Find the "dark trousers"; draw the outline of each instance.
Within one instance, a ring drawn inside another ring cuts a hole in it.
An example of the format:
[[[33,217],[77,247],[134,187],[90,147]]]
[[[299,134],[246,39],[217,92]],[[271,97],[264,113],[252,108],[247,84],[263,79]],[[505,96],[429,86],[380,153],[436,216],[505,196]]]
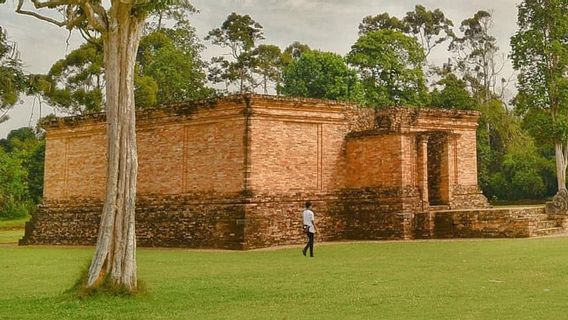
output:
[[[308,241],[306,245],[303,250],[305,253],[309,247],[310,252],[310,256],[313,257],[315,255],[313,254],[314,248],[313,249],[314,241],[314,233],[308,232],[307,233]]]

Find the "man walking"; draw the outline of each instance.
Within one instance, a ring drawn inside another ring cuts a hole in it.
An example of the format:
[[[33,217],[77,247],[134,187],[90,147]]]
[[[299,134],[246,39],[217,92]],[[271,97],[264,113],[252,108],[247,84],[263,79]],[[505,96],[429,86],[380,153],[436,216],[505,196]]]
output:
[[[309,201],[305,203],[305,209],[303,212],[303,220],[304,230],[308,238],[308,241],[302,252],[305,257],[309,247],[310,253],[310,257],[314,257],[314,250],[313,246],[314,242],[314,236],[316,229],[314,219],[314,214],[311,209],[312,205]]]

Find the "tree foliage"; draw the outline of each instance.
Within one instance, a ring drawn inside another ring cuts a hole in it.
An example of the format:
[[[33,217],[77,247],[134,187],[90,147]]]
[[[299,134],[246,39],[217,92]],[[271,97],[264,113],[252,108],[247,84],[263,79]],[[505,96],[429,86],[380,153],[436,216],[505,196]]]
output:
[[[400,32],[405,33],[409,31],[408,25],[405,24],[404,21],[396,17],[392,16],[386,12],[373,16],[365,16],[359,26],[359,35],[363,35],[365,34],[382,30],[391,30]]]
[[[416,5],[414,11],[407,12],[407,13],[403,20],[408,29],[407,33],[414,35],[420,42],[425,51],[426,58],[433,51],[431,50],[440,44],[455,37],[452,27],[453,27],[453,22],[445,16],[445,15],[440,9],[428,10],[423,5]]]
[[[39,87],[50,104],[74,114],[80,114],[96,112],[100,112],[103,108],[104,103],[103,92],[105,86],[104,73],[103,53],[100,43],[96,43],[90,42],[83,45],[69,53],[65,58],[58,61],[53,65],[46,76],[42,79],[38,78]]]
[[[519,72],[517,85],[519,93],[515,101],[519,114],[535,116],[538,121],[545,122],[550,130],[543,130],[541,134],[533,132],[547,141],[564,142],[568,140],[568,80],[568,1],[554,0],[544,2],[540,1],[526,0],[519,7],[519,15],[518,19],[520,30],[510,39],[513,50],[511,56],[514,66]]]
[[[26,90],[27,84],[25,76],[22,69],[22,65],[17,52],[15,44],[8,41],[6,31],[0,26],[0,124],[8,119],[6,111],[18,102],[20,94]]]
[[[262,25],[255,21],[248,15],[240,15],[234,12],[227,17],[220,27],[214,29],[209,32],[205,40],[210,40],[213,44],[229,50],[229,60],[222,56],[212,58],[211,62],[209,79],[215,83],[224,83],[227,91],[230,85],[236,84],[239,92],[249,92],[254,90],[258,84],[255,81],[253,72],[255,63],[253,56],[253,52],[258,42],[264,38]]]
[[[540,152],[532,137],[521,127],[521,121],[510,113],[501,101],[495,99],[480,106],[481,116],[477,133],[478,165],[479,182],[482,189],[489,198],[500,200],[539,199],[554,193],[553,189],[554,185],[553,165],[550,159],[545,158]]]
[[[565,177],[568,164],[568,20],[568,0],[548,0],[544,1],[526,0],[519,5],[518,21],[519,29],[511,39],[512,52],[511,56],[515,70],[519,71],[517,87],[519,92],[515,100],[518,112],[526,117],[531,116],[536,118],[527,120],[533,124],[538,123],[546,125],[542,130],[532,130],[533,134],[542,140],[554,143],[556,156],[558,186],[558,190],[566,190],[566,184]]]
[[[260,77],[260,85],[262,86],[264,94],[268,94],[270,90],[268,90],[270,83],[275,83],[277,88],[281,80],[282,60],[282,54],[281,50],[278,46],[262,44],[258,46],[252,51],[253,63],[253,73]]]
[[[286,67],[295,60],[299,59],[304,53],[312,51],[312,49],[306,44],[301,43],[297,41],[295,41],[287,47],[285,49],[282,53],[281,60],[282,67],[284,68]]]
[[[298,58],[290,63],[283,71],[283,80],[282,85],[279,89],[279,93],[288,96],[296,96],[358,102],[362,102],[363,96],[361,84],[358,79],[356,71],[348,67],[344,59],[337,54],[329,52],[313,51],[306,51]]]
[[[147,28],[147,34],[142,37],[136,58],[135,93],[137,107],[146,107],[173,102],[205,98],[212,94],[211,90],[205,87],[206,76],[203,70],[204,64],[200,58],[201,45],[194,29],[187,20],[182,19],[176,22],[173,28],[167,28],[162,26],[158,29]],[[39,90],[50,104],[72,114],[81,114],[99,112],[104,109],[105,102],[103,92],[105,87],[103,53],[102,47],[99,40],[89,42],[74,50],[65,57],[54,64],[46,76],[36,76],[34,82]]]
[[[493,18],[490,12],[481,10],[474,14],[474,16],[461,21],[460,30],[462,34],[461,38],[456,36],[450,44],[449,49],[455,54],[454,59],[456,63],[457,70],[467,82],[475,98],[481,103],[486,103],[495,98],[502,98],[502,92],[507,82],[504,78],[499,77],[502,72],[505,61],[505,56],[499,53],[499,49],[496,38],[491,33],[493,26]]]
[[[439,91],[436,87],[431,93],[431,107],[438,107],[448,109],[474,110],[477,104],[467,89],[466,81],[460,80],[454,73],[449,73],[436,83],[438,84],[436,85],[444,87]]]
[[[425,52],[425,56],[428,57],[433,48],[446,41],[453,38],[454,34],[452,28],[454,23],[439,9],[429,10],[421,5],[416,5],[414,11],[410,11],[401,19],[391,16],[387,13],[379,14],[375,16],[369,16],[365,17],[359,26],[359,35],[382,30],[388,30],[397,31],[413,37],[421,44]]]
[[[161,1],[154,7],[149,16],[148,21],[146,24],[146,29],[151,31],[160,30],[165,27],[165,21],[188,21],[188,15],[198,12],[197,8],[188,0],[170,0],[168,1]]]
[[[10,132],[6,139],[0,139],[0,219],[11,219],[24,217],[33,211],[35,206],[41,202],[43,190],[43,169],[45,146],[44,140],[37,137],[31,128],[20,128]]]
[[[137,58],[136,90],[137,106],[142,107],[180,101],[200,99],[210,96],[213,92],[205,86],[206,76],[203,70],[204,66],[199,54],[201,46],[193,28],[186,23],[178,23],[175,28],[163,28],[150,33],[142,38]]]
[[[347,58],[350,64],[358,68],[365,92],[365,100],[367,104],[378,107],[408,105],[422,106],[428,104],[428,93],[426,89],[424,73],[422,69],[425,59],[424,51],[418,42],[413,38],[396,31],[388,30],[380,30],[362,35],[353,46]]]

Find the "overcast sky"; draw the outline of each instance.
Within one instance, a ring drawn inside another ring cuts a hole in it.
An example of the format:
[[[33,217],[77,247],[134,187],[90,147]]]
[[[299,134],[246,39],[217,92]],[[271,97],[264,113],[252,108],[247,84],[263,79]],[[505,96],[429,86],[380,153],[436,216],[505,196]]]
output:
[[[194,0],[192,2],[201,12],[193,16],[193,24],[196,28],[199,36],[203,38],[209,30],[219,26],[232,11],[241,14],[249,14],[264,27],[265,43],[276,44],[283,48],[294,41],[299,41],[321,50],[332,51],[345,55],[357,38],[358,26],[363,17],[384,12],[400,17],[404,16],[406,12],[413,10],[416,4],[421,4],[430,9],[440,8],[458,26],[463,19],[470,17],[478,10],[492,10],[495,22],[493,33],[498,40],[500,47],[506,55],[510,51],[509,40],[516,30],[517,0],[444,0],[438,1],[378,0]],[[30,17],[18,15],[14,11],[14,0],[0,6],[0,26],[6,28],[10,40],[16,42],[26,71],[32,73],[46,73],[53,63],[81,44],[82,40],[77,33],[69,35],[68,31]],[[0,138],[5,137],[13,129],[30,125],[34,126],[40,114],[39,104],[31,98],[26,98],[24,104],[15,106],[9,114],[12,119],[0,125]],[[431,55],[430,62],[441,63],[447,59],[441,48]],[[216,51],[209,47],[202,56],[208,60]],[[41,109],[42,117],[54,111],[45,104]],[[507,77],[512,71],[508,65],[503,76]]]

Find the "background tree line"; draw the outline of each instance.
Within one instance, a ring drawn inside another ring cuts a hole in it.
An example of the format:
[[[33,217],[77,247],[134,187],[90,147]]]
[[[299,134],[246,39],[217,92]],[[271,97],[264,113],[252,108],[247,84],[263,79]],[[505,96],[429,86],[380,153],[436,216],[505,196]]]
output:
[[[541,199],[554,195],[557,185],[554,157],[556,146],[553,137],[565,127],[555,124],[556,132],[542,134],[542,125],[551,127],[545,108],[535,109],[535,97],[547,94],[531,91],[529,85],[534,84],[522,69],[529,59],[514,52],[511,57],[521,75],[520,92],[511,102],[503,95],[513,76],[503,74],[503,66],[508,58],[500,49],[492,32],[493,18],[490,11],[479,11],[456,25],[439,9],[432,10],[419,5],[400,18],[384,13],[364,17],[359,26],[359,36],[346,56],[311,48],[308,44],[294,42],[284,49],[266,42],[262,25],[248,15],[231,13],[219,27],[210,31],[204,40],[225,50],[225,54],[204,62],[201,56],[204,46],[190,23],[190,15],[198,12],[188,1],[180,1],[177,5],[155,10],[145,27],[136,61],[135,92],[138,109],[178,101],[199,99],[236,92],[256,92],[347,101],[369,107],[380,108],[392,106],[429,107],[482,111],[482,116],[477,134],[479,182],[485,194],[492,200]],[[89,35],[85,44],[54,64],[48,73],[43,75],[24,75],[15,46],[9,42],[4,30],[0,28],[0,121],[6,118],[6,110],[16,104],[21,93],[37,95],[53,106],[69,114],[99,112],[104,109],[104,68],[101,40]],[[41,200],[44,141],[38,131],[23,128],[13,131],[0,145],[0,184],[0,218],[15,217],[30,209]],[[446,63],[437,66],[431,62],[431,52],[445,48]],[[515,51],[524,40],[518,35],[511,40]],[[525,1],[529,11],[531,1]]]

